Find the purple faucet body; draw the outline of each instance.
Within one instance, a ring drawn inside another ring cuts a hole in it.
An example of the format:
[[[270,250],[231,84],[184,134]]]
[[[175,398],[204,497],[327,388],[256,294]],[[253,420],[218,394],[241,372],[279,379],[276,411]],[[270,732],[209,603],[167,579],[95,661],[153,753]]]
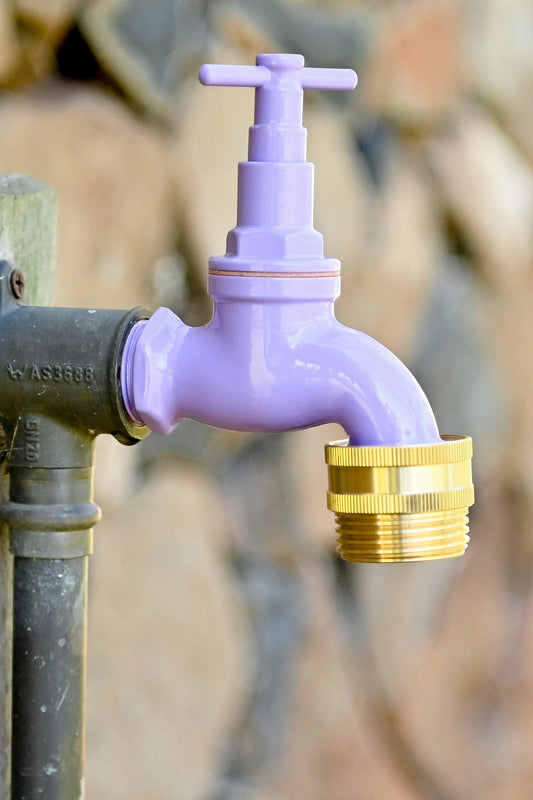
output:
[[[302,124],[303,88],[353,89],[357,79],[353,70],[305,69],[301,55],[259,55],[255,67],[203,65],[199,79],[206,84],[252,86],[256,89],[255,119],[249,137],[249,160],[239,164],[237,226],[228,233],[226,255],[210,259],[208,290],[214,301],[214,317],[205,327],[189,327],[169,310],[161,307],[147,322],[139,323],[127,341],[123,361],[123,396],[131,417],[157,433],[167,434],[186,417],[227,429],[255,432],[289,431],[337,421],[344,427],[353,445],[397,445],[441,442],[431,407],[414,377],[392,353],[369,336],[341,325],[335,318],[333,304],[340,291],[340,263],[323,255],[323,236],[313,228],[313,165],[306,162],[306,131]]]

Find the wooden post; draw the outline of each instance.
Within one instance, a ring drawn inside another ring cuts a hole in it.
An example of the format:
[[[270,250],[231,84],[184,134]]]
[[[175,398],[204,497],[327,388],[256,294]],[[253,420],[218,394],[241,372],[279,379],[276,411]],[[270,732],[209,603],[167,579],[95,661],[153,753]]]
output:
[[[56,222],[56,194],[51,188],[32,178],[18,174],[0,175],[0,258],[9,261],[24,274],[26,281],[25,301],[29,305],[48,305],[52,304],[55,260]],[[0,531],[0,797],[9,798],[10,792],[11,667],[12,611],[12,561],[6,531],[3,527]],[[5,477],[3,471],[0,477],[1,483],[5,487]],[[0,370],[2,365],[0,352]]]

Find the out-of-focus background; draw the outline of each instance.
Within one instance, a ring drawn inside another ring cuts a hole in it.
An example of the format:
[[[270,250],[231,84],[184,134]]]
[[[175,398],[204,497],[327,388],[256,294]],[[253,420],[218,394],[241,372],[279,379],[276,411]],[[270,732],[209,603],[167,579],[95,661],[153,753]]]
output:
[[[325,508],[326,479],[322,445],[340,434],[335,426],[282,436],[238,435],[184,422],[170,438],[153,437],[132,449],[104,439],[97,445],[96,496],[104,512],[91,562],[87,764],[88,797],[112,800],[531,800],[533,783],[533,356],[530,345],[533,305],[533,6],[529,0],[321,0],[1,0],[0,10],[0,173],[24,172],[57,189],[59,202],[56,304],[108,307],[168,305],[192,325],[208,321],[211,306],[205,292],[207,257],[224,252],[225,234],[235,223],[237,161],[244,159],[253,103],[252,90],[203,88],[195,78],[202,62],[252,63],[258,51],[300,52],[310,66],[355,67],[360,87],[350,94],[308,93],[305,109],[310,159],[316,163],[315,226],[325,235],[326,252],[343,262],[343,293],[338,305],[339,319],[378,338],[408,363],[431,398],[442,433],[469,433],[475,438],[477,503],[471,515],[472,545],[463,559],[414,565],[346,565],[336,555],[333,518]]]

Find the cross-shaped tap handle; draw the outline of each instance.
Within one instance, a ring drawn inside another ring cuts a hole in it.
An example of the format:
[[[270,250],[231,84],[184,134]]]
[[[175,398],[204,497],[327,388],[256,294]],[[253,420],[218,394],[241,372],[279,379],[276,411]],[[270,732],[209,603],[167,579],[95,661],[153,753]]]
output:
[[[302,89],[308,89],[349,90],[355,88],[357,81],[357,75],[352,69],[313,68],[304,67],[304,56],[293,54],[263,54],[257,56],[256,62],[257,66],[205,64],[201,68],[199,72],[200,81],[205,85],[233,86],[242,87],[248,86],[258,88],[270,83],[278,87],[281,80],[291,79],[292,84],[299,84]]]
[[[270,127],[273,135],[272,125],[281,135],[291,137],[287,128],[302,127],[303,89],[351,90],[357,85],[357,75],[352,69],[305,68],[303,56],[295,54],[263,54],[257,56],[256,66],[206,64],[199,70],[199,80],[205,85],[252,87],[256,88],[256,95],[254,127],[266,125]],[[250,160],[272,160],[264,151],[262,146],[254,147],[254,135],[250,142],[251,149]],[[289,160],[305,160],[305,154],[300,146]],[[295,150],[283,146],[283,150]],[[256,137],[263,141],[265,137]]]

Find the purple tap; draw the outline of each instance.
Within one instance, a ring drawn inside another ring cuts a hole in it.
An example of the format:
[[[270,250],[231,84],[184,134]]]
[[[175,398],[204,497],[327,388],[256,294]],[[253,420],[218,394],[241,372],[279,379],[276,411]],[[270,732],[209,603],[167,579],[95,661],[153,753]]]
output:
[[[352,70],[306,68],[301,55],[268,54],[257,56],[257,66],[203,65],[198,76],[203,84],[256,87],[255,119],[249,134],[248,161],[239,164],[237,226],[228,233],[226,255],[210,258],[208,290],[214,301],[213,319],[203,327],[189,327],[168,309],[160,307],[148,321],[138,324],[128,338],[124,355],[122,387],[125,404],[132,418],[157,433],[168,434],[184,417],[227,429],[255,432],[289,431],[337,421],[345,428],[352,445],[398,445],[442,442],[426,396],[410,372],[389,350],[365,334],[343,326],[335,319],[333,305],[340,292],[340,263],[323,255],[323,236],[313,228],[313,164],[306,162],[306,131],[302,124],[303,88],[354,89],[358,78]]]

